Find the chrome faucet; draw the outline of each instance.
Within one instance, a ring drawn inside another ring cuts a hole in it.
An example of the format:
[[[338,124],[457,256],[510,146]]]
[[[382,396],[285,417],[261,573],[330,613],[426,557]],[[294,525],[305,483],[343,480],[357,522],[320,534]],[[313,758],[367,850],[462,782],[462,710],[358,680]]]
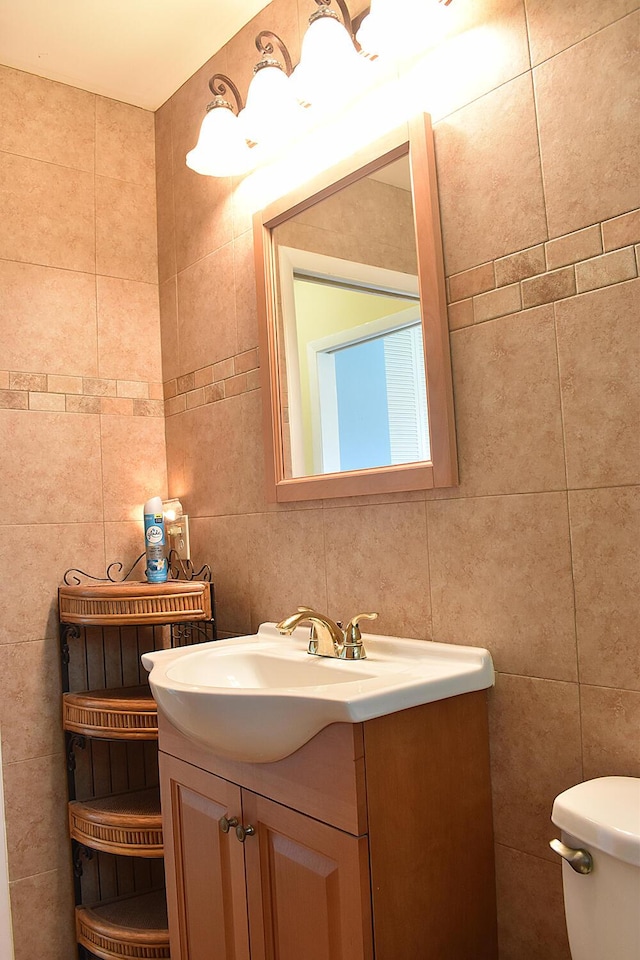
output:
[[[308,653],[318,656],[354,660],[366,659],[366,653],[362,640],[358,622],[363,619],[373,620],[378,617],[378,613],[369,613],[359,614],[352,618],[343,632],[341,625],[327,616],[319,613],[308,607],[300,606],[298,611],[277,624],[278,631],[284,635],[290,635],[299,624],[306,621],[311,622],[311,628]]]

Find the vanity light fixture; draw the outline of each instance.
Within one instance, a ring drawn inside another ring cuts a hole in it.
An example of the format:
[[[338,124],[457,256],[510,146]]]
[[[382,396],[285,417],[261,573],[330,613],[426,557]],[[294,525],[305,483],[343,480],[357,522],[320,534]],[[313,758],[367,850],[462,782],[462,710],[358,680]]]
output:
[[[435,4],[428,4],[421,0],[371,0],[369,12],[363,19],[356,36],[356,40],[364,57],[374,60],[379,57],[386,62],[392,62],[412,57],[429,43],[433,13],[438,9]],[[452,0],[437,0],[444,8],[450,4]],[[406,24],[411,24],[411,29],[407,31]]]
[[[283,41],[271,31],[262,31],[256,38],[255,43],[261,58],[254,67],[254,75],[248,89],[246,106],[239,114],[240,128],[248,143],[259,144],[262,149],[280,141],[283,136],[287,137],[302,124],[304,111],[297,99],[291,84],[292,63],[290,55]]]
[[[218,177],[241,175],[249,171],[253,164],[250,147],[242,132],[238,116],[243,106],[241,95],[232,80],[223,74],[214,74],[209,81],[209,88],[215,97],[207,106],[197,144],[186,156],[186,163],[189,168],[200,174]],[[227,97],[229,90],[235,99],[236,109]]]
[[[255,41],[261,58],[255,66],[244,109],[239,90],[230,78],[222,74],[214,74],[208,83],[214,98],[207,106],[197,144],[186,156],[186,165],[199,174],[216,177],[243,176],[299,135],[313,117],[323,120],[334,110],[337,102],[343,107],[375,85],[378,75],[371,64],[374,59],[391,66],[406,55],[412,57],[424,43],[428,0],[371,0],[370,12],[362,18],[357,36],[345,0],[334,0],[341,14],[331,6],[332,0],[315,0],[317,8],[309,18],[309,25],[302,42],[300,63],[293,70],[290,56],[284,42],[272,31],[261,31]],[[436,0],[447,7],[452,0]]]

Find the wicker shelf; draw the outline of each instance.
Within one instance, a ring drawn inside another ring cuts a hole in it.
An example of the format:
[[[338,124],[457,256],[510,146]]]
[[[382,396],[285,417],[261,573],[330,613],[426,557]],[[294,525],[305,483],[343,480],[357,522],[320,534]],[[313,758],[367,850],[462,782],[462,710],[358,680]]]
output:
[[[165,894],[164,890],[156,892],[120,899],[93,907],[76,906],[76,929],[77,941],[85,947],[94,955],[105,960],[135,960],[139,958],[146,960],[168,960],[170,953]]]
[[[89,586],[64,586],[59,589],[59,612],[61,621],[72,624],[98,626],[136,624],[166,624],[207,620],[212,619],[212,610],[210,584],[205,581],[170,581],[160,584],[140,582],[111,583],[107,585]]]
[[[150,858],[163,856],[163,844],[159,789],[154,788],[98,799],[83,801],[70,801],[69,806],[69,817],[70,833],[73,838],[86,846],[112,854]]]
[[[93,738],[121,740],[144,740],[157,739],[157,708],[148,686],[144,684],[138,686],[70,693],[63,694],[63,726],[65,730]]]

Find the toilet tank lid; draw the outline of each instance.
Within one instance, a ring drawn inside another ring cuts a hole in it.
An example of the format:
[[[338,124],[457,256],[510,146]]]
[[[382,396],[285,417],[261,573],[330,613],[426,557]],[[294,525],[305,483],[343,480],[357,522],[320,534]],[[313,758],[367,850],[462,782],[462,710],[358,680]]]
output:
[[[588,846],[592,846],[630,864],[640,866],[640,779],[628,777],[605,777],[583,782],[561,793],[555,800],[552,812],[552,820],[554,824]]]

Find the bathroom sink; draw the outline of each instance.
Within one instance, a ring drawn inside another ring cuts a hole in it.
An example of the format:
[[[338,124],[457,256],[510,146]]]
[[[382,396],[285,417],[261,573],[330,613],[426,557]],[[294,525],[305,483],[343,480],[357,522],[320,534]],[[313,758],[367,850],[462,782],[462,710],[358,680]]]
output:
[[[360,722],[421,704],[492,686],[494,677],[491,656],[485,649],[399,638],[362,634],[368,659],[349,661],[307,655],[309,629],[297,628],[288,638],[280,634],[273,623],[261,624],[257,634],[181,648],[145,653],[142,657],[159,710],[180,732],[223,757],[246,762],[272,762],[290,755],[326,726],[335,722]]]

